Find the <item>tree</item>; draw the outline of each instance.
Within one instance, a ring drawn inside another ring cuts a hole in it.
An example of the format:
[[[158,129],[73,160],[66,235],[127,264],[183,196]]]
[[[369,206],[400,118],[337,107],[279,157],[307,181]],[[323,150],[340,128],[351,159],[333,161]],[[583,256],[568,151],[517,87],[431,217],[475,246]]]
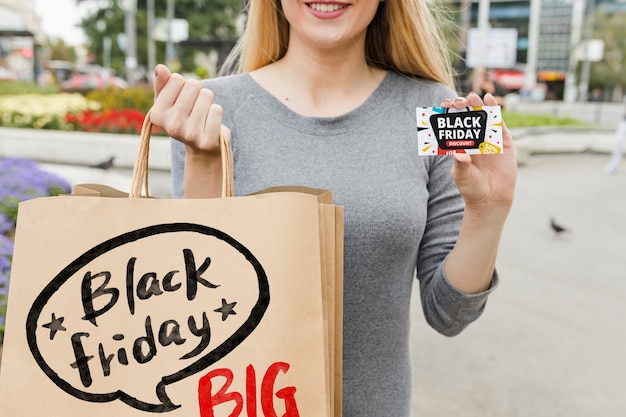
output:
[[[621,101],[623,92],[626,87],[626,14],[622,13],[610,13],[600,10],[596,14],[594,25],[593,38],[604,40],[604,47],[603,58],[601,61],[592,63],[589,85],[591,89],[598,87],[608,91],[613,91],[613,99]]]
[[[185,19],[189,23],[189,38],[199,38],[221,41],[232,39],[237,36],[236,21],[242,5],[241,0],[175,0],[175,7],[174,14],[176,19]],[[81,25],[87,39],[89,53],[95,55],[97,63],[103,64],[105,58],[104,53],[105,38],[109,38],[111,43],[110,60],[111,66],[117,73],[125,73],[125,54],[121,47],[120,34],[124,34],[124,24],[125,12],[121,7],[124,0],[76,0],[77,4],[88,2],[95,7],[93,12],[82,20]],[[136,25],[138,66],[146,68],[147,64],[148,39],[147,34],[147,0],[137,0]],[[195,71],[194,57],[196,50],[191,48],[182,48],[178,47],[178,56],[181,63],[180,71]],[[165,18],[167,2],[162,0],[156,0],[155,5],[155,18]],[[165,42],[156,42],[157,62],[165,62]]]
[[[49,60],[57,60],[64,61],[75,62],[77,55],[75,48],[67,45],[65,43],[62,39],[53,39],[47,41],[47,47],[49,51]]]

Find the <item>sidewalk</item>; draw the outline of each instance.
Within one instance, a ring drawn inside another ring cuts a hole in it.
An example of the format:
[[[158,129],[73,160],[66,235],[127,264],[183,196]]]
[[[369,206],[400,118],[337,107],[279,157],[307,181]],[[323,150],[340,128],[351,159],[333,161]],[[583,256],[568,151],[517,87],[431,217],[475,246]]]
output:
[[[615,128],[607,128],[569,127],[540,127],[538,128],[522,128],[512,129],[514,142],[519,149],[526,148],[530,155],[545,154],[582,153],[586,152],[595,153],[610,154],[613,150],[615,138]]]
[[[626,164],[617,175],[605,175],[603,168],[610,158],[605,153],[533,154],[527,165],[519,169],[515,201],[502,238],[498,261],[500,285],[490,298],[483,316],[452,340],[438,335],[425,324],[418,305],[414,305],[412,343],[416,391],[413,411],[415,417],[578,417],[623,416],[626,412],[626,335],[624,321],[626,317],[626,262],[624,255],[626,244]],[[571,230],[556,239],[548,224],[551,216]]]
[[[44,168],[65,178],[73,184],[86,183],[98,183],[105,184],[124,191],[130,190],[131,177],[139,146],[139,135],[76,132],[7,128],[0,128],[0,157],[5,156],[29,158],[40,162]],[[151,194],[160,198],[171,197],[170,170],[170,145],[169,138],[161,136],[152,136],[150,143],[150,153],[149,157]],[[114,156],[114,168],[105,170],[90,167]]]
[[[0,127],[0,156],[27,157],[42,162],[70,165],[90,166],[115,155],[115,167],[120,168],[133,169],[139,143],[139,135],[76,132],[7,128]],[[613,145],[616,123],[597,128],[589,127],[548,127],[511,129],[515,145],[532,154],[586,152],[610,153]],[[150,167],[154,170],[170,170],[170,147],[168,138],[160,136],[152,136],[150,144]]]

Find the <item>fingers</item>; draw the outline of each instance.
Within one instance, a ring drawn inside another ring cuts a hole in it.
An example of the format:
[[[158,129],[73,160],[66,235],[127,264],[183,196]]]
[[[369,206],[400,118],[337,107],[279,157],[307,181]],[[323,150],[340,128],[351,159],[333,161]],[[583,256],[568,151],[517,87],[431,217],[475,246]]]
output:
[[[489,93],[485,95],[484,100],[484,105],[489,106],[494,106],[498,105],[497,99],[490,93]]]
[[[169,69],[165,65],[159,64],[155,68],[155,72],[154,87],[155,99],[159,95],[160,91],[167,82],[169,78],[171,73]]]
[[[474,190],[475,185],[474,177],[474,173],[471,156],[464,153],[455,153],[453,156],[454,160],[454,164],[451,171],[452,178],[463,196],[475,194]]]
[[[210,106],[213,101],[213,94],[209,90],[204,91],[200,82],[194,79],[184,80],[182,76],[175,74],[181,78],[180,85],[177,79],[175,86],[178,90],[174,103],[179,117],[189,117],[188,122],[198,126],[204,126],[205,118]]]
[[[222,108],[214,103],[214,96],[212,91],[204,88],[199,80],[185,79],[181,74],[173,73],[165,66],[160,64],[155,67],[155,100],[152,110],[152,120],[155,125],[160,127],[170,136],[181,141],[194,150],[206,152],[213,152],[219,148],[219,136],[222,118]]]
[[[454,153],[455,164],[452,173],[453,177],[458,184],[463,184],[469,181],[471,173],[470,173],[469,169],[472,163],[470,155],[463,153]]]
[[[206,120],[205,129],[207,133],[207,137],[214,138],[219,138],[220,133],[222,125],[222,107],[216,104],[211,104]]]
[[[442,106],[448,108],[463,109],[469,106],[494,106],[498,105],[496,98],[490,93],[486,94],[484,98],[484,102],[475,92],[470,92],[467,97],[458,97],[453,100],[447,99],[442,102]]]

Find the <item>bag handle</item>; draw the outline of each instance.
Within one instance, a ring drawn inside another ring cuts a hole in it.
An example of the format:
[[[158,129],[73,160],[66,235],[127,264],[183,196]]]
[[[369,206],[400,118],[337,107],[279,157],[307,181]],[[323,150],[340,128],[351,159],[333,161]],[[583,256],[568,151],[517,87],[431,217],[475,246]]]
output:
[[[149,165],[149,153],[150,141],[153,124],[150,117],[151,109],[145,115],[141,131],[139,148],[133,170],[131,181],[131,190],[129,194],[130,198],[150,198],[149,191],[148,177]],[[233,168],[233,160],[231,142],[231,138],[229,129],[222,125],[219,137],[219,143],[223,175],[221,197],[232,197],[234,193]],[[142,195],[142,190],[146,194]]]

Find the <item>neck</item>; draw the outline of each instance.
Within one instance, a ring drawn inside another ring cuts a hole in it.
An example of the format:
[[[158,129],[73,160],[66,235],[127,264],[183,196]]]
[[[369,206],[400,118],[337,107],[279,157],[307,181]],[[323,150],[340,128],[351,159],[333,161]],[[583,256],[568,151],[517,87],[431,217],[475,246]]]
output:
[[[252,75],[264,88],[294,111],[302,115],[316,117],[331,117],[344,114],[356,108],[365,101],[382,81],[385,71],[368,66],[362,53],[363,49],[352,47],[339,50],[305,50],[301,48],[290,48],[285,56],[280,61],[256,71]]]

